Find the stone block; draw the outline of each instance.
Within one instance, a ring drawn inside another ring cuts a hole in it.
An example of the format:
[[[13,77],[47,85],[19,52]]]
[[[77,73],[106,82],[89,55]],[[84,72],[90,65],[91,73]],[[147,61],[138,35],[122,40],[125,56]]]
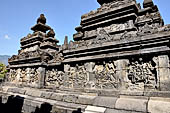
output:
[[[143,96],[144,94],[144,92],[142,91],[120,91],[120,95],[133,96]]]
[[[143,113],[145,112],[141,112],[129,111],[122,110],[110,109],[106,109],[105,113]]]
[[[59,93],[53,93],[50,98],[50,99],[59,101],[63,101],[63,98],[65,94]]]
[[[78,95],[64,95],[63,97],[63,101],[66,102],[72,103],[76,103],[78,99]]]
[[[33,97],[41,97],[42,92],[40,91],[34,91],[32,94]]]
[[[150,99],[148,103],[148,112],[151,113],[169,113],[170,111],[170,99],[166,98],[163,98],[154,97],[150,98]]]
[[[50,98],[53,93],[51,92],[42,92],[41,94],[41,98],[43,98],[50,99]]]
[[[53,113],[67,113],[67,110],[63,108],[62,110],[62,108],[58,108],[54,106],[53,105],[52,112]]]
[[[136,111],[143,112],[147,112],[147,106],[148,100],[146,99],[140,99],[126,98],[119,98],[116,103],[115,108],[119,110],[125,110]]]
[[[31,96],[32,94],[32,90],[26,90],[25,95]]]
[[[16,88],[8,88],[7,92],[10,92],[15,93],[16,92]]]
[[[79,95],[78,97],[78,101],[77,99],[76,103],[87,105],[92,105],[94,101],[94,98],[95,100],[96,96],[82,95]]]
[[[29,107],[29,113],[34,113],[36,109],[36,107],[30,106]]]
[[[20,89],[18,93],[21,94],[25,94],[26,90],[22,89]]]
[[[162,68],[169,67],[169,57],[166,55],[161,55],[163,56],[158,56],[159,66],[160,67],[164,67]]]
[[[28,105],[24,105],[23,108],[24,113],[28,113],[29,109],[29,106]]]
[[[107,108],[101,107],[91,106],[87,106],[87,108],[86,108],[84,113],[105,113],[106,109]]]
[[[25,99],[24,101],[24,105],[30,106],[31,104],[31,100],[29,100]]]
[[[98,95],[101,96],[108,96],[119,97],[120,91],[116,90],[97,90]]]
[[[30,102],[32,107],[40,107],[42,103],[43,102],[34,101],[32,101]]]
[[[96,106],[98,106],[110,108],[115,108],[115,105],[118,98],[114,97],[97,97],[94,101],[93,105]]]
[[[168,97],[169,99],[170,95],[170,92],[168,91],[146,91],[145,93],[144,91],[144,96],[151,97]]]

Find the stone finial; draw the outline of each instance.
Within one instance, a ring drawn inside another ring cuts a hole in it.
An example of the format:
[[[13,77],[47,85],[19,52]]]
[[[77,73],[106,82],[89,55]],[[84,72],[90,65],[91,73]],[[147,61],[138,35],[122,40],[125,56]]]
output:
[[[68,36],[65,36],[64,45],[68,45]]]
[[[152,0],[144,0],[143,5],[144,8],[150,7],[154,6],[154,4]]]
[[[37,20],[37,25],[39,23],[46,24],[46,19],[44,15],[45,14],[41,14],[39,18]]]
[[[46,19],[44,15],[45,14],[41,14],[39,18],[37,20],[37,24],[30,29],[33,30],[35,32],[40,31],[46,33],[46,31],[51,30],[51,27],[47,25],[45,25],[46,23]],[[51,32],[50,34],[52,34]],[[53,32],[53,34],[54,34],[54,33]]]

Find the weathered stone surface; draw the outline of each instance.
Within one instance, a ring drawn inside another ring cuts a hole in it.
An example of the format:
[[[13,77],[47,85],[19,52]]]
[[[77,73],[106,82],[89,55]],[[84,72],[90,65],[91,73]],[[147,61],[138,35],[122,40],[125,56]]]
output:
[[[63,97],[63,101],[66,102],[72,103],[76,103],[76,102],[78,99],[78,95],[64,95]]]
[[[40,107],[43,102],[33,101],[31,101],[30,104],[30,106],[34,107],[37,108],[35,107]]]
[[[146,99],[140,99],[126,98],[119,98],[116,103],[115,108],[121,110],[127,110],[134,111],[143,112],[147,112],[147,106],[148,100]]]
[[[169,98],[170,96],[170,92],[168,91],[146,91],[145,93],[144,91],[144,96],[151,97],[160,97]]]
[[[96,106],[98,106],[110,108],[115,108],[115,105],[118,98],[114,97],[99,97],[95,98],[93,105]]]
[[[170,99],[166,98],[162,98],[152,97],[154,98],[150,98],[148,105],[148,112],[155,113],[168,113],[170,110]]]
[[[63,101],[64,95],[66,94],[58,93],[53,93],[50,98],[50,99],[59,101]]]
[[[107,108],[93,106],[87,106],[87,108],[86,108],[84,113],[105,113],[106,109]]]
[[[42,92],[41,97],[42,98],[50,99],[53,94],[52,92]]]
[[[142,91],[120,91],[120,95],[133,96],[144,96],[144,92]]]
[[[25,94],[29,96],[36,97],[41,97],[42,91],[31,90],[27,90]]]
[[[96,97],[97,96],[93,96],[83,95],[79,95],[78,98],[79,99],[75,102],[77,103],[85,105],[92,105]]]
[[[106,109],[105,113],[143,113],[145,112],[141,112],[129,111],[122,110],[110,109]]]

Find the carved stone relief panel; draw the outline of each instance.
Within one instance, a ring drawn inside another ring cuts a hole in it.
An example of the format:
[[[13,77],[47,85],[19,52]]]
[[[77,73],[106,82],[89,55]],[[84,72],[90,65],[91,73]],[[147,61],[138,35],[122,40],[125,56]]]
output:
[[[28,58],[33,57],[40,57],[40,51],[36,50],[37,51],[33,51],[27,52],[29,51],[25,52],[20,52],[19,55],[14,55],[8,60],[10,61],[19,60]]]
[[[95,75],[96,80],[95,87],[101,89],[113,89],[117,88],[117,84],[118,84],[116,73],[116,68],[113,62],[108,62],[110,63],[105,63],[102,65],[95,65],[94,70],[93,68],[93,72]]]
[[[70,66],[68,70],[68,80],[67,78],[68,87],[76,88],[74,87],[83,88],[88,88],[105,89],[113,89],[117,88],[117,81],[116,70],[115,66],[113,62],[109,62],[100,64],[90,63],[90,62],[82,65]]]
[[[142,57],[141,59],[140,57],[139,60],[135,60],[130,62],[128,70],[128,74],[127,74],[129,81],[128,85],[128,89],[132,90],[136,90],[153,89],[157,89],[158,87],[158,80],[157,73],[156,64],[152,59],[147,61],[143,61]]]
[[[36,68],[24,68],[26,69],[22,68],[23,69],[18,68],[20,69],[11,69],[10,72],[8,79],[9,82],[19,83],[23,83],[30,84],[34,85],[38,83],[38,73]]]
[[[64,72],[63,71],[59,71],[56,69],[50,69],[52,70],[47,70],[46,72],[45,85],[50,86],[50,85],[54,85],[56,87],[62,86],[64,82]]]
[[[97,30],[93,30],[89,31],[85,31],[85,38],[92,37],[97,35]]]
[[[147,13],[146,14],[146,15],[141,16],[137,17],[136,23],[137,22],[138,22],[146,20],[150,20],[151,21],[155,18],[161,18],[161,16],[159,12],[154,12],[156,13],[149,13],[151,14]]]

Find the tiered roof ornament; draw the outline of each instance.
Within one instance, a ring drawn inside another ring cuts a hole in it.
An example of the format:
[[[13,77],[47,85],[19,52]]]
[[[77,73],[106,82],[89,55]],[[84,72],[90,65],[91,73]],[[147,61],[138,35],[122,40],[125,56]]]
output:
[[[41,87],[41,81],[40,79],[45,75],[38,75],[38,73],[40,73],[45,74],[42,72],[38,72],[43,70],[42,68],[47,67],[51,65],[55,65],[56,63],[60,63],[62,59],[63,58],[58,55],[59,53],[59,46],[56,44],[59,42],[56,38],[55,40],[55,33],[53,29],[50,26],[46,25],[46,19],[43,13],[37,20],[37,24],[30,29],[34,31],[32,34],[29,34],[25,37],[21,39],[21,50],[19,50],[18,55],[13,55],[9,60],[9,64],[11,69],[16,70],[16,68],[18,72],[23,71],[31,71],[35,74],[33,78],[31,80],[31,77],[28,81],[24,81],[23,85],[24,84],[29,84],[33,85],[37,87]],[[18,79],[14,78],[16,83],[17,81],[18,83],[23,82]],[[40,71],[38,67],[41,67],[40,69]],[[41,77],[37,77],[40,76],[42,76]]]
[[[30,29],[33,30],[35,32],[40,31],[46,33],[46,31],[50,30],[52,28],[50,26],[46,25],[46,19],[44,15],[45,14],[41,14],[39,18],[37,20],[37,24]]]
[[[144,0],[143,5],[144,8],[150,7],[154,6],[154,4],[152,0]]]

